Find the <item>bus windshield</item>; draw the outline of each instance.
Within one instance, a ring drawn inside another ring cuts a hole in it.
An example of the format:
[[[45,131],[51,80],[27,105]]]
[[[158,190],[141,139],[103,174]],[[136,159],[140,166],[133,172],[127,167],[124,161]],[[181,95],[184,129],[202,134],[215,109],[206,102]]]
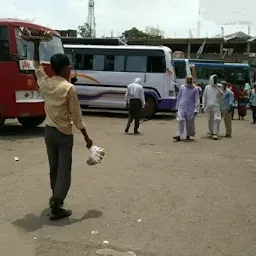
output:
[[[250,74],[248,69],[244,68],[238,68],[240,69],[232,68],[227,68],[225,71],[225,77],[228,77],[226,78],[235,84],[240,83],[242,84],[249,83],[250,83]]]
[[[187,75],[186,69],[186,65],[185,61],[175,61],[174,59],[175,74],[176,72],[176,78],[182,78],[184,79]]]
[[[51,57],[55,54],[58,53],[64,53],[64,51],[62,43],[61,38],[57,37],[58,36],[53,36],[51,40],[46,42],[41,42],[40,47],[40,60],[42,61],[49,62]],[[15,31],[17,46],[18,51],[18,55],[21,57],[26,56],[28,60],[33,60],[34,50],[34,44],[21,38],[19,34],[20,30],[19,28],[16,28]]]
[[[250,73],[248,68],[244,67],[234,67],[222,65],[218,67],[215,67],[207,65],[198,67],[196,64],[196,72],[197,80],[206,80],[208,81],[210,76],[214,74],[218,75],[219,80],[229,80],[231,83],[236,84],[241,84],[250,83]]]

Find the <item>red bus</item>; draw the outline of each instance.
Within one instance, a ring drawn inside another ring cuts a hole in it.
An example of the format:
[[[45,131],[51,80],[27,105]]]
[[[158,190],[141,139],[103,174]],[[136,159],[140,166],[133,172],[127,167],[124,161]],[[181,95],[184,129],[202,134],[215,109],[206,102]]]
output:
[[[40,59],[44,67],[46,72],[49,76],[53,75],[50,65],[50,59],[53,54],[60,53],[64,53],[61,37],[59,33],[48,28],[25,21],[12,19],[0,19],[0,125],[3,125],[6,119],[13,118],[17,118],[20,123],[25,127],[33,128],[41,124],[45,120],[44,104],[44,100],[41,94],[35,78],[35,73],[33,63],[34,43],[23,40],[20,36],[20,27],[27,27],[28,29],[47,30],[52,32],[53,36],[51,40],[46,42],[41,42],[40,47]]]

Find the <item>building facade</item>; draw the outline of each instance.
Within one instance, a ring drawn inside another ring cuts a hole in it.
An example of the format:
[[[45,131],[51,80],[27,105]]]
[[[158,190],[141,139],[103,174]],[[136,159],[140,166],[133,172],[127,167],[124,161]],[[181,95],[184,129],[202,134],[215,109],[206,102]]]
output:
[[[158,39],[136,38],[128,38],[128,44],[139,45],[163,45],[167,46],[173,50],[171,51],[180,51],[184,52],[186,58],[196,58],[200,50],[203,52],[198,56],[203,59],[224,60],[225,62],[229,62],[248,63],[253,66],[256,66],[256,38],[250,37],[242,32],[238,32],[223,38],[175,38]]]

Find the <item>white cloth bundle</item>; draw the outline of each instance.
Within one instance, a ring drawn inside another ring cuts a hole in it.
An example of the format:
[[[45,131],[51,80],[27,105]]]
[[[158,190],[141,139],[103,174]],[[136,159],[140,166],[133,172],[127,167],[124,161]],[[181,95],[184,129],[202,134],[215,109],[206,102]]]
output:
[[[95,165],[101,162],[103,158],[106,154],[106,150],[104,148],[96,146],[92,146],[89,150],[89,156],[87,162],[88,165]]]

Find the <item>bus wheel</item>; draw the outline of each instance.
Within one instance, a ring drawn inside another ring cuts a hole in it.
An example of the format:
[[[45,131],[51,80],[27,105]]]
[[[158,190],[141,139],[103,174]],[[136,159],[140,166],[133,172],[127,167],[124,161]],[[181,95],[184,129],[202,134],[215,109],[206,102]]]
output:
[[[44,116],[40,116],[36,117],[19,117],[18,120],[21,125],[26,128],[34,128],[38,126],[44,122],[45,118]]]
[[[151,96],[146,96],[145,99],[146,105],[144,110],[143,111],[143,117],[150,118],[152,118],[155,114],[157,110],[155,101],[153,97]]]

